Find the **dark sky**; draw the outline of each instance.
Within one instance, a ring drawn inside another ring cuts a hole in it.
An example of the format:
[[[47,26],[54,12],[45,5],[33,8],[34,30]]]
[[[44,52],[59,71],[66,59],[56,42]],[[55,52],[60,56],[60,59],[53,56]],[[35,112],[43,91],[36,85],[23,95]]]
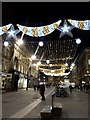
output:
[[[2,19],[3,17],[3,24],[6,24],[11,22],[15,24],[19,23],[22,24],[31,25],[32,23],[33,27],[35,25],[45,24],[49,24],[60,19],[74,19],[81,20],[79,19],[83,20],[86,19],[90,19],[90,3],[86,2],[87,3],[83,2],[79,3],[78,1],[77,3],[71,2],[73,3],[69,2],[41,2],[43,3],[39,2],[13,2],[9,3],[11,2],[7,2],[5,3],[1,3],[3,4],[2,9],[3,7],[2,11],[3,15]]]
[[[10,2],[3,2],[2,5],[2,24],[5,25],[11,23],[16,27],[16,24],[19,24],[29,26],[39,26],[43,25],[50,24],[59,20],[60,19],[62,20],[67,19],[84,20],[90,20],[90,2],[41,2],[43,3],[37,2]],[[88,31],[82,30],[75,28],[71,31],[73,35],[73,38],[81,38],[82,42],[79,47],[78,49],[82,49],[87,46],[90,47],[90,30]],[[44,38],[46,40],[53,40],[60,39],[59,36],[60,32],[58,30],[49,35]],[[61,39],[69,38],[70,40],[70,37],[66,36]],[[28,38],[30,37],[26,36],[28,40]]]

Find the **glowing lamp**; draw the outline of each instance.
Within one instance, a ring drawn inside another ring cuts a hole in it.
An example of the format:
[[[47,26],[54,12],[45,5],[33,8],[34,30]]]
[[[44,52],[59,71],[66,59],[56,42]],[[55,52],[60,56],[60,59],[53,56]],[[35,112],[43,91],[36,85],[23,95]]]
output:
[[[43,46],[43,42],[41,40],[39,43],[40,48],[41,47]]]
[[[34,60],[36,59],[36,56],[34,55],[32,55],[31,59]]]
[[[76,38],[76,43],[79,44],[81,43],[81,41],[79,37],[77,40]]]
[[[50,60],[46,60],[46,63],[49,64],[50,62]]]
[[[4,43],[5,48],[6,47],[10,44],[6,41]]]

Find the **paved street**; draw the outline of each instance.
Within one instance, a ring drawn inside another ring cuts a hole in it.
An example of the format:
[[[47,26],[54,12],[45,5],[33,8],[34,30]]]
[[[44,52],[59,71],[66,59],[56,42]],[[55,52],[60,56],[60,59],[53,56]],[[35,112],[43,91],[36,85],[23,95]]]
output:
[[[23,114],[27,115],[26,114],[25,110],[26,110],[28,110],[27,114],[29,111],[31,106],[29,105],[31,105],[33,102],[35,106],[35,103],[36,105],[38,100],[40,104],[41,100],[41,97],[39,93],[39,91],[34,92],[34,91],[31,87],[28,91],[24,90],[20,90],[17,92],[15,92],[3,93],[2,98],[2,102],[3,100],[2,105],[2,112],[3,110],[2,114],[3,118],[8,118],[14,116],[12,115],[16,116],[13,118],[18,118],[18,115],[13,115],[18,112],[20,112],[18,111],[25,109]],[[46,97],[50,94],[48,93],[52,94],[49,92],[52,92],[54,88],[49,88],[47,89],[46,87],[46,93],[45,91]],[[19,116],[21,119],[23,115],[21,112],[21,118],[19,114]],[[30,107],[28,108],[28,106],[30,106]],[[27,107],[27,108],[26,109],[24,108]],[[33,108],[33,104],[32,106]]]
[[[46,92],[45,93],[46,99],[45,101],[41,101],[41,98],[38,91],[34,92],[32,88],[27,91],[25,90],[20,90],[17,92],[13,92],[3,93],[2,98],[2,117],[5,118],[40,118],[40,112],[44,106],[45,105],[51,105],[51,97],[54,90],[54,87],[49,87],[51,88],[46,88]],[[62,114],[61,118],[88,118],[88,94],[84,92],[78,91],[73,91],[73,93],[68,95],[70,96],[68,97],[56,97],[54,98],[54,102],[61,102],[62,104]]]

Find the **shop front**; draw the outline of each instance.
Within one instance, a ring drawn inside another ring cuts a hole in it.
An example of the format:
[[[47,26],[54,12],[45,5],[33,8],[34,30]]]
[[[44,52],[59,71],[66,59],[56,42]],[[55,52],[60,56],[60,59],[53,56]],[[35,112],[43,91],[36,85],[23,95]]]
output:
[[[11,83],[12,79],[12,74],[3,72],[1,76],[1,82],[2,92],[5,92],[13,90],[12,89],[12,81]]]

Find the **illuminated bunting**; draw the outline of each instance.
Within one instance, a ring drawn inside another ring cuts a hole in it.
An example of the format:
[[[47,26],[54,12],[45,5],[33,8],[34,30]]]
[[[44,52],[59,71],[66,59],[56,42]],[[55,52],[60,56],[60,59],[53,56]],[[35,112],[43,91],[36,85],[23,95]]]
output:
[[[38,27],[30,27],[24,26],[17,24],[17,26],[20,30],[21,31],[25,34],[33,37],[38,37],[45,36],[51,33],[60,25],[61,21],[61,20],[58,21],[52,24],[44,26]]]
[[[79,29],[86,30],[90,30],[90,20],[86,20],[82,21],[69,19],[68,18],[68,22],[72,25]]]
[[[10,24],[0,27],[0,35],[1,35],[7,32],[7,31],[11,26],[13,24]]]

